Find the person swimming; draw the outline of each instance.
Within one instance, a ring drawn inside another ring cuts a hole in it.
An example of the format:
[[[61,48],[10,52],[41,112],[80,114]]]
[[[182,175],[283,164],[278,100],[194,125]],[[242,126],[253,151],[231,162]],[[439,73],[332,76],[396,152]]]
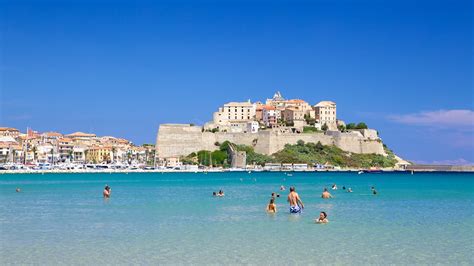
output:
[[[286,189],[282,184],[280,188],[281,191],[285,191]]]
[[[336,184],[333,184],[332,186],[332,190],[337,190],[338,189]]]
[[[271,197],[275,199],[276,197],[280,197],[280,194],[278,194],[274,192],[272,192]]]
[[[269,213],[276,213],[277,211],[276,204],[273,202],[275,202],[274,198],[271,198],[269,204],[267,206],[266,211]]]
[[[378,194],[377,193],[377,192],[374,186],[371,187],[372,193],[374,195]]]
[[[216,194],[220,197],[221,197],[225,196],[224,192],[222,191],[224,190],[218,190],[220,191]]]
[[[287,201],[288,201],[290,205],[290,210],[289,208],[290,213],[294,213],[297,214],[302,212],[302,209],[304,209],[304,205],[299,196],[297,192],[296,194],[295,187],[291,186],[293,187],[290,187],[290,193],[289,193]]]
[[[343,186],[342,189],[345,190],[346,188],[347,187]]]
[[[327,188],[324,188],[323,192],[321,196],[323,199],[327,199],[332,198],[332,195],[328,192]]]
[[[214,198],[215,197],[217,196],[217,192],[214,191],[212,194]]]
[[[353,192],[351,188],[349,188],[348,187],[347,192],[352,193]]]
[[[106,185],[103,192],[103,197],[106,198],[110,198],[111,192],[111,188],[107,185]]]
[[[322,211],[324,212],[321,212],[319,218],[315,219],[315,222],[319,224],[325,224],[329,222],[327,218],[327,216],[326,212]]]

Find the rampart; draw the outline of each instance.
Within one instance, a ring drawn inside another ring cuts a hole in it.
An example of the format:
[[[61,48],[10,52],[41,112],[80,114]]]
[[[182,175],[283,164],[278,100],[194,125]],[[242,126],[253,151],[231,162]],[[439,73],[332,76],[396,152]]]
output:
[[[372,153],[385,155],[382,142],[378,139],[368,138],[357,132],[342,133],[338,132],[322,133],[285,133],[269,130],[260,131],[257,133],[202,132],[202,127],[185,124],[161,124],[157,136],[157,153],[160,158],[185,156],[191,153],[201,150],[208,150],[212,151],[219,148],[214,144],[229,141],[241,145],[253,146],[256,152],[269,155],[274,153],[283,149],[286,144],[296,144],[298,140],[315,143],[319,141],[325,145],[335,145],[343,150],[354,153],[363,153],[367,154]]]

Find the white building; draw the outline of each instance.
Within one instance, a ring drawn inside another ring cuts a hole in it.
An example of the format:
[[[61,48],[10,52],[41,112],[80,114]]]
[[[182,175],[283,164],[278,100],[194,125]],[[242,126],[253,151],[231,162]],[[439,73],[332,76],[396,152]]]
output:
[[[251,121],[253,122],[248,122],[247,125],[247,133],[258,133],[259,129],[259,123],[256,121]]]
[[[331,101],[322,101],[320,102],[314,106],[315,111],[316,119],[322,127],[325,123],[327,125],[329,130],[337,130],[337,120],[336,103],[335,103]]]
[[[256,105],[251,103],[250,100],[246,102],[231,102],[226,104],[222,107],[220,107],[218,111],[214,113],[213,121],[215,125],[216,125],[220,128],[222,126],[228,126],[232,123],[238,123],[254,121],[256,113]]]

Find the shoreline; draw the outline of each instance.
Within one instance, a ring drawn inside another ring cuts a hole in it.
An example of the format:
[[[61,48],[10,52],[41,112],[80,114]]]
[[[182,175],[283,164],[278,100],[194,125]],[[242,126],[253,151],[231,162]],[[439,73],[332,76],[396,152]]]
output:
[[[274,172],[285,173],[312,173],[310,172],[319,173],[358,173],[364,171],[362,174],[372,174],[395,173],[404,173],[408,174],[415,173],[474,173],[474,171],[464,170],[451,170],[421,169],[412,170],[394,169],[383,169],[375,171],[372,171],[368,169],[322,169],[300,170],[244,170],[234,171],[227,169],[199,170],[176,170],[168,169],[146,170],[141,169],[133,170],[125,169],[105,170],[89,169],[61,170],[58,169],[54,170],[4,170],[0,171],[0,175],[5,174],[82,174],[86,173],[99,174],[107,174],[122,173],[126,174],[133,173],[205,173],[203,174],[212,173],[245,173],[249,174],[254,173],[270,173]]]

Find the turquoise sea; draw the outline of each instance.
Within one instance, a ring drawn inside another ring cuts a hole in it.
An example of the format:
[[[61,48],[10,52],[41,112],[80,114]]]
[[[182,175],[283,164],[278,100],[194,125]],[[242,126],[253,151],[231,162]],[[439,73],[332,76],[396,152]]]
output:
[[[379,174],[335,173],[293,173],[292,177],[279,172],[265,173],[140,173],[118,174],[101,173],[91,174],[0,174],[0,264],[247,264],[412,264],[474,264],[474,174],[460,173],[417,173],[413,175],[401,173]],[[289,215],[286,199],[288,187],[294,185],[306,206],[302,215]],[[281,193],[277,200],[278,214],[267,215],[264,210],[272,192]],[[327,201],[320,198],[321,190],[337,183],[339,190],[330,192],[336,197]],[[325,225],[314,224],[313,220],[321,211],[327,211],[330,223]],[[106,183],[112,187],[112,197],[108,200],[102,199],[102,191]],[[226,196],[222,198],[212,198],[212,192],[223,188]],[[377,196],[371,195],[370,186],[375,186],[378,192]],[[353,193],[344,192],[341,186],[352,187]],[[287,191],[279,192],[280,185],[286,186]],[[15,187],[21,187],[21,193],[15,193]]]

